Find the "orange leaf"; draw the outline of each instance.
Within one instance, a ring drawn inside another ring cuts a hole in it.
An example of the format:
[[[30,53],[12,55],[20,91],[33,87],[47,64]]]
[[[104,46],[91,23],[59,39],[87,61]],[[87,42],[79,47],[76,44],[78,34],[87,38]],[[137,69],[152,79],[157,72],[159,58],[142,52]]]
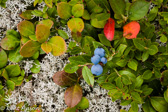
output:
[[[128,39],[131,39],[136,38],[136,37],[138,34],[140,30],[140,26],[138,22],[134,21],[133,21],[129,23],[124,26],[123,28],[124,32],[123,30],[123,36]]]

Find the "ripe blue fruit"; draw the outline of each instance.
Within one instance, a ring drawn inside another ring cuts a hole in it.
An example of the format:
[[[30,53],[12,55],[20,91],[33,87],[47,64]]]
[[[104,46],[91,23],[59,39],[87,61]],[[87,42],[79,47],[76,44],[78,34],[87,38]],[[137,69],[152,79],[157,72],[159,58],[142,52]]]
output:
[[[102,48],[96,48],[94,52],[94,55],[99,55],[100,57],[104,57],[105,55],[105,50]]]
[[[99,55],[93,55],[95,56],[91,57],[91,62],[94,64],[98,64],[99,63],[101,59]]]
[[[93,74],[98,76],[101,75],[103,72],[103,67],[99,64],[95,65],[94,64],[91,68],[92,75]]]
[[[107,59],[104,57],[102,57],[101,60],[102,63],[105,64],[107,63]]]

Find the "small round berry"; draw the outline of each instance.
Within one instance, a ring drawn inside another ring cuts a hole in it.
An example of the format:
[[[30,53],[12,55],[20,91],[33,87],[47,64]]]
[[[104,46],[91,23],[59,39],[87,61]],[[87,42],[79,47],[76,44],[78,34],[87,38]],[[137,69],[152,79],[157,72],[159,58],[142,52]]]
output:
[[[102,57],[101,60],[102,63],[105,64],[107,63],[107,59],[104,57]]]
[[[97,64],[98,65],[93,65],[91,68],[92,75],[93,74],[98,76],[101,75],[103,72],[103,67],[101,65]]]
[[[101,59],[99,55],[93,55],[95,56],[91,57],[91,62],[94,64],[98,64],[99,63]]]
[[[95,55],[99,55],[100,57],[104,57],[105,55],[105,50],[102,48],[96,48],[94,52]]]

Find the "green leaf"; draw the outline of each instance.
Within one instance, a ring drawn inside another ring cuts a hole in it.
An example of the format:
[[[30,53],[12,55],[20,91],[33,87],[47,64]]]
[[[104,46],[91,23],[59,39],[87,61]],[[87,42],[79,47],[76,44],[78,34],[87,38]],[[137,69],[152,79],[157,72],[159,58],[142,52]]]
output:
[[[133,100],[121,100],[120,106],[121,104],[121,106],[125,106],[129,105],[132,101]]]
[[[21,48],[20,53],[23,57],[32,57],[40,48],[40,43],[30,40],[24,44]]]
[[[68,3],[64,2],[61,2],[57,4],[57,8],[58,16],[59,14],[60,18],[65,19],[67,19],[71,17],[72,16],[71,13],[71,7]]]
[[[72,32],[82,32],[84,28],[84,23],[82,19],[80,18],[71,18],[68,22],[67,24],[69,28]]]
[[[82,97],[82,89],[79,84],[77,84],[73,86],[66,89],[64,96],[65,100],[65,102],[68,106],[69,107],[71,108],[74,107],[81,101]]]
[[[1,56],[0,61],[0,68],[2,68],[7,64],[7,60],[8,61],[6,52],[2,49],[0,47],[0,58]]]
[[[13,77],[9,79],[15,83],[15,86],[21,86],[21,85],[23,82],[24,77],[22,76],[18,77]]]
[[[6,81],[7,87],[7,88],[12,90],[13,92],[15,88],[15,83],[13,81],[9,80]]]
[[[29,38],[34,41],[37,41],[36,35],[30,35]]]
[[[44,52],[48,54],[49,53],[52,51],[52,46],[47,42],[45,42],[41,44],[41,47]]]
[[[33,67],[30,69],[32,73],[36,73],[36,74],[40,72],[41,67],[40,66],[40,62],[38,60],[34,60]]]
[[[120,15],[120,16],[124,16],[126,5],[125,1],[123,0],[117,0],[117,3],[116,0],[109,0],[112,10],[113,8],[114,13]]]
[[[20,41],[16,36],[11,35],[7,35],[6,37],[1,40],[1,47],[6,50],[13,50],[14,49],[19,45]]]
[[[168,103],[168,88],[164,93],[164,98],[167,103]]]
[[[121,75],[127,75],[131,80],[133,83],[135,81],[136,77],[133,73],[128,70],[120,70],[119,73]]]
[[[142,106],[144,112],[156,112],[154,108],[152,106],[149,100],[148,99],[146,100],[145,101]]]
[[[58,30],[58,33],[62,38],[67,39],[69,38],[67,34],[67,33],[62,30]]]
[[[142,103],[142,100],[139,94],[140,93],[134,92],[132,92],[131,95],[133,100],[138,102],[141,103]]]
[[[48,42],[52,47],[52,49],[51,53],[55,56],[59,56],[65,53],[67,49],[67,47],[65,42],[63,38],[59,36],[55,36],[51,38]]]
[[[82,18],[86,20],[90,20],[91,19],[90,16],[89,12],[86,10],[85,9],[82,17]]]
[[[141,75],[137,77],[136,80],[135,84],[135,88],[140,88],[143,83],[143,80]]]
[[[78,65],[73,63],[74,64],[69,63],[71,64],[67,64],[64,68],[65,72],[70,73],[75,73],[78,69],[79,68]]]
[[[2,75],[7,81],[9,78],[8,74],[6,70],[7,69],[3,69],[2,74]]]
[[[46,41],[50,35],[50,28],[49,27],[42,24],[40,24],[36,26],[36,37],[38,42],[42,43]]]
[[[139,20],[144,17],[147,13],[150,5],[150,3],[145,1],[146,0],[139,0],[141,1],[136,1],[133,3],[131,5],[129,9],[129,13],[128,11],[129,15],[129,19],[132,20]]]
[[[97,14],[96,17],[98,21],[105,21],[109,19],[110,17],[110,13],[99,13],[101,14]]]
[[[104,28],[104,27],[106,23],[106,21],[98,21],[97,18],[93,18],[95,19],[91,19],[91,21],[90,21],[92,26],[96,28]]]
[[[44,20],[43,20],[38,23],[38,24],[42,24],[49,27],[51,29],[54,23],[52,20],[48,19]]]
[[[167,86],[168,84],[168,70],[166,70],[162,72],[161,83],[163,86]]]
[[[91,56],[84,55],[80,55],[78,56],[74,56],[67,59],[71,62],[69,63],[73,63],[79,65],[83,65],[87,63],[91,63],[91,62],[90,60]]]
[[[16,63],[20,62],[23,58],[24,57],[20,55],[19,50],[20,52],[20,47],[17,48],[17,49],[9,51],[9,53],[8,57],[11,62]]]
[[[19,31],[21,35],[28,37],[31,35],[34,35],[35,29],[33,23],[30,22],[25,20],[26,21],[23,21],[19,23],[17,29],[18,27],[18,31]]]
[[[127,63],[127,60],[123,59],[122,59],[118,61],[117,60],[116,64],[121,67],[125,67]]]
[[[36,6],[39,1],[40,0],[34,0],[34,4],[33,2],[34,8]]]
[[[128,67],[136,71],[138,66],[138,62],[134,59],[132,59],[132,60],[128,62]]]
[[[94,77],[90,69],[86,66],[84,66],[82,70],[82,74],[84,79],[87,83],[88,85],[93,87],[94,83]]]
[[[158,13],[158,7],[153,7],[152,9],[147,16],[148,20],[149,21],[153,21],[156,17]]]
[[[121,78],[124,85],[128,85],[132,84],[132,83],[130,79],[127,75],[122,75],[122,77]]]
[[[143,74],[143,79],[146,79],[147,80],[151,78],[152,76],[152,71],[150,70],[146,70]]]
[[[168,24],[168,12],[160,12],[159,15],[161,15]]]
[[[163,34],[161,34],[160,40],[162,43],[166,43],[167,41],[167,37]]]
[[[38,17],[43,17],[44,13],[42,11],[38,10],[34,10],[33,9],[32,14]]]
[[[144,51],[142,55],[142,62],[144,62],[148,59],[149,55],[150,54],[146,51]]]
[[[85,36],[82,40],[81,42],[81,46],[82,46],[84,52],[88,54],[93,54],[94,50],[93,52],[94,48],[92,42],[96,40],[95,39],[89,36]]]
[[[56,72],[53,76],[53,79],[54,83],[55,83],[60,86],[64,87],[67,86],[71,86],[75,84],[76,84],[77,80],[78,79],[77,74],[73,74],[67,73],[64,71],[58,71],[60,72]]]
[[[18,64],[16,65],[9,65],[5,68],[7,72],[9,77],[14,77],[20,75],[21,71],[21,70]]]
[[[77,4],[72,7],[72,12],[73,16],[77,17],[77,18],[82,16],[84,13],[84,5],[82,4]]]
[[[53,6],[52,1],[54,0],[44,0],[46,4],[49,8],[52,8],[52,4]]]
[[[138,112],[139,108],[137,103],[136,103],[134,100],[131,104],[132,111],[134,112]]]
[[[103,7],[102,9],[96,2],[98,1],[91,0],[87,0],[86,3],[87,6],[87,10],[91,13],[99,13],[103,11]]]
[[[83,97],[82,97],[81,101],[77,104],[76,108],[80,110],[87,109],[89,106],[89,102],[87,98]]]
[[[123,88],[123,84],[121,80],[121,77],[119,77],[114,81],[116,82],[116,86],[121,89]]]
[[[117,48],[116,53],[114,56],[117,57],[121,57],[122,56],[124,52],[127,47],[127,45],[123,44],[119,44],[121,45]]]
[[[28,20],[32,19],[33,16],[32,11],[33,10],[27,10],[23,12],[19,15],[19,16],[24,19]]]
[[[83,37],[88,36],[90,36],[94,38],[97,38],[97,32],[95,28],[91,25],[87,23],[85,23],[84,26],[84,30],[82,31],[82,35]]]
[[[34,58],[34,60],[38,59],[40,53],[39,52],[38,50],[32,57],[33,60]]]
[[[156,45],[151,45],[148,49],[148,51],[150,55],[155,55],[158,51],[158,49]]]
[[[142,39],[138,38],[134,39],[133,38],[133,42],[135,46],[135,47],[141,51],[144,51],[146,47],[145,43]]]
[[[142,85],[142,90],[144,95],[147,96],[151,94],[153,90],[152,88],[148,88],[147,84],[146,86],[145,84],[143,87]]]
[[[107,90],[115,89],[117,87],[115,85],[109,82],[104,82],[98,85],[101,85],[99,86]]]
[[[99,39],[101,43],[107,46],[111,46],[111,45],[110,41],[106,38],[104,34],[98,34]]]
[[[64,111],[65,112],[76,112],[76,107],[72,108],[67,107]]]
[[[168,106],[166,105],[168,105],[164,98],[162,97],[151,97],[150,100],[152,105],[155,109],[156,110],[160,112],[167,112],[168,110]]]

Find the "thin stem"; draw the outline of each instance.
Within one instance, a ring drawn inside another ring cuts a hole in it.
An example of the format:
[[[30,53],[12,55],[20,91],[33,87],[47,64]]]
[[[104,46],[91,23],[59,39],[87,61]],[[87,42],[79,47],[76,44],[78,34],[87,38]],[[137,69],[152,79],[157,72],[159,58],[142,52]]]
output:
[[[113,69],[117,74],[120,78],[121,76],[118,72],[116,68],[113,68]]]

